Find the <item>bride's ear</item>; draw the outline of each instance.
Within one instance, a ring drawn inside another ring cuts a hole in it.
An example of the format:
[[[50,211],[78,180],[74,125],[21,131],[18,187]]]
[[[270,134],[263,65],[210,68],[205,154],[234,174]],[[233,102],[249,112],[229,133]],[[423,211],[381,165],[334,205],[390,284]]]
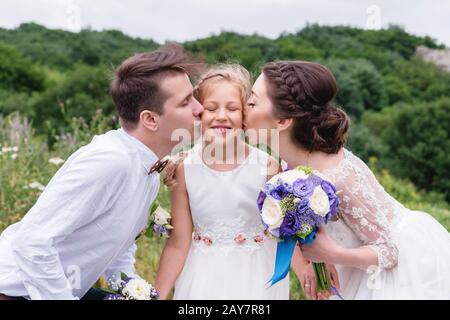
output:
[[[277,128],[279,132],[281,132],[289,129],[293,123],[293,119],[291,118],[288,118],[284,119],[279,119],[277,122]]]
[[[145,110],[140,113],[140,120],[141,122],[145,127],[151,131],[157,131],[159,127],[159,116],[155,113],[148,110]]]

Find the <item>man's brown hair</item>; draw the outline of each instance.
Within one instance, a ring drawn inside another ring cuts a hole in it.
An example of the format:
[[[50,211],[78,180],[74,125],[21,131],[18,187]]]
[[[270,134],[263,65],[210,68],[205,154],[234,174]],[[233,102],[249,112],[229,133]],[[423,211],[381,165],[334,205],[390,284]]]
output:
[[[197,76],[204,66],[198,59],[195,59],[185,51],[181,45],[172,43],[164,46],[155,51],[136,54],[126,59],[115,71],[110,90],[113,101],[117,108],[123,126],[129,129],[134,128],[139,120],[140,113],[144,110],[149,110],[163,115],[163,106],[169,95],[160,87],[160,81],[166,77],[172,75],[179,73],[185,73],[191,76]]]

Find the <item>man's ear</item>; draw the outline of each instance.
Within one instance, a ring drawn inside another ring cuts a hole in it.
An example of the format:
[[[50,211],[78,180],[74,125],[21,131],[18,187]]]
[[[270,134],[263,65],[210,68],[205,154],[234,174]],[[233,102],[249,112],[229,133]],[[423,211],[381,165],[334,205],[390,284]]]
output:
[[[285,119],[281,119],[277,120],[277,128],[279,132],[281,132],[289,129],[293,123],[293,119],[291,118],[287,118]]]
[[[147,110],[145,110],[140,113],[140,121],[145,127],[151,131],[157,131],[159,128],[159,115],[154,112]]]

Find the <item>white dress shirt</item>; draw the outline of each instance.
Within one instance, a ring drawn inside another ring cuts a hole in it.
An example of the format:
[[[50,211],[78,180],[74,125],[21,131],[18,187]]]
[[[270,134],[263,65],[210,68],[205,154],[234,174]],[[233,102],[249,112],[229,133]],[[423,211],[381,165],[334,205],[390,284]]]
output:
[[[159,173],[148,174],[149,169],[157,160],[157,156],[145,145],[119,128],[94,137],[92,142],[73,153],[51,180],[35,204],[21,221],[7,228],[0,236],[0,293],[10,296],[21,296],[33,299],[79,299],[86,293],[102,274],[110,277],[124,272],[131,276],[135,275],[134,256],[136,249],[135,238],[147,226],[150,207],[157,195],[160,184]]]

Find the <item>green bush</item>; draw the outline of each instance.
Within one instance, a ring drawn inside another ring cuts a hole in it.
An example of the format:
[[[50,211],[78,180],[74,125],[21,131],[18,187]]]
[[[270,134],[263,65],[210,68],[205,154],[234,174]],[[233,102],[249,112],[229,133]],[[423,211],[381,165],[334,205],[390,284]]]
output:
[[[358,117],[366,110],[379,110],[386,105],[387,100],[383,78],[370,61],[362,59],[331,59],[323,62],[335,75],[338,87],[338,92],[336,98],[337,103],[343,106],[348,113],[354,116]]]
[[[44,84],[45,80],[43,74],[34,66],[30,60],[22,56],[18,50],[14,47],[0,43],[0,89],[4,90],[28,92],[35,91],[40,91],[44,89]]]
[[[67,127],[72,117],[81,117],[89,121],[98,109],[102,110],[104,114],[112,114],[115,109],[109,93],[109,82],[111,71],[106,68],[100,67],[91,67],[82,65],[76,65],[69,71],[64,79],[50,88],[37,98],[32,108],[37,111],[33,121],[40,132],[44,132],[50,128],[61,130]]]
[[[423,102],[413,105],[403,104],[392,107],[379,114],[366,114],[365,123],[377,134],[381,137],[384,143],[388,148],[381,159],[385,166],[395,175],[409,179],[420,188],[430,191],[434,190],[444,194],[447,200],[450,200],[450,123],[450,98],[443,99],[428,103]]]

